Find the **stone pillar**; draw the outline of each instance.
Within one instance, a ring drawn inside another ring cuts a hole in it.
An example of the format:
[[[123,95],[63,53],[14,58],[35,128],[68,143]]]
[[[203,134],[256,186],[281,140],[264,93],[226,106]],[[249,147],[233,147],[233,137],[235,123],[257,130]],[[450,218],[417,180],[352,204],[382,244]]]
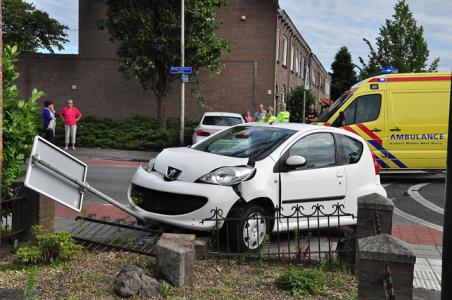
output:
[[[379,215],[380,225],[381,230],[380,234],[391,234],[392,230],[392,218],[394,206],[392,200],[378,194],[374,193],[374,194],[365,195],[358,198],[358,205],[357,228],[357,234],[356,232],[357,239],[368,237],[379,233],[374,233],[374,222],[376,226],[376,213],[380,214]]]
[[[18,238],[19,241],[28,241],[31,237],[31,227],[34,225],[41,225],[45,231],[50,232],[54,231],[55,201],[47,197],[29,189],[23,186],[23,178],[14,182],[15,187],[21,191],[18,195],[24,195],[24,199],[18,200],[13,204],[13,211],[12,228],[13,232],[17,230],[25,230]]]
[[[174,286],[179,287],[185,285],[193,286],[194,280],[195,248],[195,242],[196,236],[192,234],[174,234],[164,233],[156,244],[156,277],[166,280]]]
[[[416,261],[416,257],[408,244],[388,234],[381,234],[383,235],[372,236],[358,240],[358,267],[359,271],[358,282],[358,298],[369,300],[385,299],[385,290],[383,284],[383,279],[387,277],[387,266],[388,264],[393,283],[393,289],[397,300],[412,299],[413,293],[413,279],[414,265]]]

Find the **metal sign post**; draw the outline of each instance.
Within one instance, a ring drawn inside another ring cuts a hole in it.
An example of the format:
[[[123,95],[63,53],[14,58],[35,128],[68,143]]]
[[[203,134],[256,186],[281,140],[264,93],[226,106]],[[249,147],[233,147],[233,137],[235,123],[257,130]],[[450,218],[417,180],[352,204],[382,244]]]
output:
[[[452,131],[452,79],[451,81],[450,101],[449,114],[449,121],[448,130],[449,136],[447,146],[447,166],[446,179],[445,206],[444,213],[443,236],[442,268],[442,279],[441,281],[442,285],[441,300],[447,300],[452,299],[452,176],[450,176],[452,171],[452,140],[449,135]]]
[[[180,123],[180,146],[184,146],[184,133],[185,123],[184,125],[185,119],[185,81],[181,79],[181,100]],[[185,0],[181,0],[181,67],[183,68],[185,65]]]
[[[25,180],[25,186],[42,194],[76,211],[80,212],[82,207],[84,191],[88,191],[102,199],[108,202],[144,223],[147,222],[145,218],[128,207],[120,203],[89,185],[86,181],[87,165],[40,137],[36,136],[34,142]]]

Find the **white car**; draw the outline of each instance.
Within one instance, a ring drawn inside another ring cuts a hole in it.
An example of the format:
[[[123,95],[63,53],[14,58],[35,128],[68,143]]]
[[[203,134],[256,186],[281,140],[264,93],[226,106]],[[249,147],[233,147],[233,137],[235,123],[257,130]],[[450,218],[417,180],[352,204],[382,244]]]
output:
[[[217,132],[232,126],[245,123],[242,115],[236,113],[220,112],[206,112],[201,119],[199,125],[195,129],[192,139],[194,145]]]
[[[343,204],[345,213],[357,214],[357,198],[370,193],[376,193],[386,196],[386,192],[380,183],[379,168],[366,142],[359,136],[341,129],[322,126],[286,123],[263,124],[253,123],[231,127],[191,147],[164,149],[156,158],[139,168],[134,176],[128,192],[128,198],[133,209],[150,221],[198,231],[213,231],[216,225],[214,221],[200,222],[212,216],[212,210],[221,209],[224,216],[231,216],[231,210],[236,212],[233,217],[242,218],[239,235],[233,243],[237,244],[238,238],[242,252],[256,249],[261,245],[265,233],[276,230],[276,224],[270,225],[264,217],[275,215],[275,208],[280,207],[289,215],[294,205],[302,205],[308,210],[317,204],[323,205],[326,213],[332,212],[335,204]],[[289,223],[281,221],[278,225],[278,231],[285,231],[299,228],[308,228],[307,222],[297,224],[297,219],[291,219]],[[337,226],[338,218],[331,218],[330,222],[325,218],[321,218],[316,225],[313,220],[309,221],[309,228]],[[340,217],[340,225],[356,225],[356,219],[350,216]]]

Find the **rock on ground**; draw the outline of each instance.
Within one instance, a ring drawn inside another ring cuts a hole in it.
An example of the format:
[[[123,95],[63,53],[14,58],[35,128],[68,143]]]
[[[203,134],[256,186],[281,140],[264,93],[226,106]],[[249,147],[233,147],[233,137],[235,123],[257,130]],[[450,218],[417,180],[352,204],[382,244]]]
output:
[[[143,269],[133,266],[129,267],[126,267],[120,270],[119,274],[118,274],[114,284],[114,290],[120,297],[127,298],[138,294],[144,297],[150,297],[155,296],[159,294],[159,282],[155,279],[147,275]]]

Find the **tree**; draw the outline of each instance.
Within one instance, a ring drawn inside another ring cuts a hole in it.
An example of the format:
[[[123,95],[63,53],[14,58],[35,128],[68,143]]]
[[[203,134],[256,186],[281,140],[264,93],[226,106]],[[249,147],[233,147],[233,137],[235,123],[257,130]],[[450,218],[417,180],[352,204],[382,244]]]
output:
[[[303,105],[304,89],[302,86],[298,86],[290,93],[287,102],[287,109],[290,113],[290,122],[304,123],[303,109]],[[314,94],[310,90],[306,90],[306,106],[312,103],[315,104],[316,98]]]
[[[370,50],[367,64],[360,56],[359,59],[362,66],[360,77],[363,79],[376,74],[380,68],[389,67],[397,67],[400,72],[415,72],[436,71],[439,63],[439,58],[434,59],[427,71],[426,68],[429,55],[429,50],[424,35],[423,27],[418,25],[409,8],[408,3],[404,0],[400,0],[394,7],[395,12],[392,19],[387,19],[385,25],[380,28],[380,33],[376,40],[376,50],[367,39],[363,39],[368,46]]]
[[[335,60],[333,62],[331,66],[332,71],[331,75],[332,79],[331,86],[331,99],[335,100],[345,91],[349,89],[351,86],[357,82],[357,78],[355,70],[354,71],[355,66],[352,62],[352,58],[350,53],[347,47],[343,46],[339,50],[335,56]]]
[[[107,5],[106,19],[101,24],[101,28],[106,27],[111,35],[111,40],[118,42],[119,69],[126,78],[133,78],[139,80],[144,89],[152,88],[157,100],[159,128],[166,129],[166,105],[165,98],[169,92],[170,82],[178,78],[169,74],[170,66],[176,66],[180,64],[180,0],[153,1],[133,0],[104,0]],[[216,35],[215,9],[221,5],[224,0],[186,0],[186,38],[185,42],[186,48],[186,65],[192,66],[195,75],[204,67],[214,71],[220,69],[221,65],[219,61],[220,56],[228,49],[227,43]]]
[[[12,184],[14,180],[23,175],[24,171],[23,166],[30,154],[34,137],[37,133],[37,116],[36,112],[38,108],[36,102],[44,93],[33,89],[30,98],[26,100],[20,99],[18,87],[15,82],[19,76],[19,74],[14,67],[18,57],[17,47],[4,46],[3,51],[2,63],[3,79],[3,138],[2,195],[10,198],[13,194]]]
[[[63,50],[63,44],[68,42],[66,31],[68,27],[59,23],[57,20],[50,18],[47,13],[36,9],[33,5],[21,0],[3,0],[2,4],[3,18],[3,23],[2,27],[4,44],[17,45],[22,54],[32,53],[41,48],[46,48],[49,52],[54,53],[53,47],[59,50]]]

